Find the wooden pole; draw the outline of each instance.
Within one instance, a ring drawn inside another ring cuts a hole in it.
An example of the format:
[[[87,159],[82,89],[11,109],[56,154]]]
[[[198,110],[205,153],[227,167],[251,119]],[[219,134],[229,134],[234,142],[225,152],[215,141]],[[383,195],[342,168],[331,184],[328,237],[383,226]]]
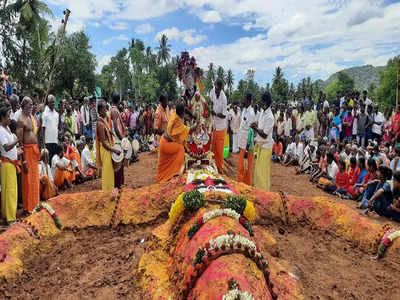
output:
[[[65,17],[62,21],[63,26],[62,27],[60,39],[59,44],[57,48],[55,57],[51,71],[49,77],[48,85],[45,96],[43,100],[43,103],[45,103],[50,91],[54,74],[56,69],[57,63],[60,56],[61,49],[65,36],[66,28],[71,11],[67,8],[64,12]]]

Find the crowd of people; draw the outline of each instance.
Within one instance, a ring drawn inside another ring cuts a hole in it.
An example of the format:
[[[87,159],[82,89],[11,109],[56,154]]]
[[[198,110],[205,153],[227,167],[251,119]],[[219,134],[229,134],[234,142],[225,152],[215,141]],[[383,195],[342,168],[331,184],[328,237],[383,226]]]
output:
[[[40,202],[56,196],[60,191],[68,189],[75,184],[79,184],[102,176],[102,189],[109,190],[121,187],[124,183],[123,166],[116,172],[109,154],[120,151],[114,149],[114,142],[128,136],[130,142],[136,141],[137,148],[133,153],[132,158],[124,161],[124,165],[138,161],[138,152],[155,151],[158,142],[154,127],[157,119],[154,107],[142,105],[129,100],[120,101],[120,95],[114,95],[108,102],[90,97],[86,97],[80,101],[63,100],[56,104],[56,97],[49,95],[45,103],[40,103],[38,97],[30,97],[19,94],[15,91],[1,94],[0,110],[1,192],[1,223],[9,224],[16,221],[18,208],[22,210],[21,216],[30,214]],[[104,148],[111,151],[103,153]]]
[[[116,167],[111,156],[122,154],[114,144],[128,137],[130,141],[137,141],[138,151],[157,151],[157,182],[166,182],[183,171],[185,147],[191,134],[198,130],[201,119],[211,113],[211,148],[219,173],[224,174],[224,156],[225,136],[229,135],[231,152],[238,153],[237,181],[269,191],[271,162],[280,163],[286,166],[296,166],[296,174],[308,174],[310,181],[325,191],[342,198],[357,201],[364,214],[375,213],[400,222],[400,111],[387,106],[383,114],[366,92],[338,93],[336,99],[330,103],[322,91],[315,100],[305,95],[301,102],[272,103],[270,93],[265,93],[257,100],[247,91],[241,103],[228,104],[222,81],[217,80],[209,95],[209,104],[197,92],[193,103],[181,102],[169,105],[167,95],[160,95],[158,107],[140,104],[131,100],[121,101],[120,95],[113,95],[109,101],[87,97],[79,101],[63,100],[58,103],[53,95],[48,96],[45,103],[41,103],[36,96],[32,98],[15,93],[5,94],[0,104],[1,196],[1,215],[4,222],[11,223],[16,220],[18,204],[26,214],[31,213],[40,201],[54,197],[60,191],[100,176],[103,191],[119,188],[124,184],[124,165],[138,160],[137,154]],[[187,126],[187,118],[196,120],[191,127]]]
[[[331,103],[326,100],[324,93],[320,92],[316,101],[306,97],[301,103],[285,104],[277,104],[272,107],[276,120],[274,128],[274,140],[272,160],[285,166],[296,166],[296,174],[308,174],[310,182],[327,192],[342,198],[358,202],[358,208],[362,210],[361,213],[367,215],[373,212],[381,216],[400,222],[400,113],[397,106],[395,110],[390,106],[386,107],[384,113],[368,96],[368,92],[364,91],[361,97],[359,92],[342,94],[338,92],[336,100]]]

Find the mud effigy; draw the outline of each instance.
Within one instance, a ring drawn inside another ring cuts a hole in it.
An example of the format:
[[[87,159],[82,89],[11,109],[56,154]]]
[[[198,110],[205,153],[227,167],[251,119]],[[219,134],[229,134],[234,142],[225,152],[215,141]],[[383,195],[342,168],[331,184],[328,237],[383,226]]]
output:
[[[24,272],[23,254],[41,243],[42,238],[60,235],[63,230],[93,227],[115,227],[125,224],[141,225],[152,224],[163,218],[168,220],[154,229],[149,247],[140,260],[138,268],[132,271],[133,278],[138,281],[147,299],[303,299],[301,284],[291,273],[291,264],[275,257],[276,241],[263,224],[271,222],[302,226],[305,222],[314,228],[351,242],[353,246],[375,255],[379,247],[381,256],[399,256],[400,243],[395,233],[397,229],[375,223],[363,217],[348,207],[321,197],[297,197],[262,191],[220,176],[208,168],[198,168],[168,182],[134,190],[124,189],[115,194],[98,191],[60,196],[50,200],[29,217],[13,225],[5,232],[0,235],[0,277],[10,279]]]

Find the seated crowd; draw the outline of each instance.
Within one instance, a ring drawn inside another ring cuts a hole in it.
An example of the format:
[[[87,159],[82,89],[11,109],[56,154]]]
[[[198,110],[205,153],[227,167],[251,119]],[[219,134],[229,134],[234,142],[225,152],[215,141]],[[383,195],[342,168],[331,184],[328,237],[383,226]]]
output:
[[[309,104],[305,104],[306,110],[315,114],[315,123],[304,126],[305,119],[303,105],[293,108],[283,105],[275,106],[275,112],[277,116],[274,133],[275,137],[272,160],[285,166],[296,166],[296,174],[307,174],[311,182],[328,193],[346,199],[358,202],[357,207],[362,210],[362,214],[367,215],[373,212],[381,216],[400,222],[400,114],[397,108],[394,114],[391,108],[386,109],[385,117],[369,99],[358,99],[346,95],[340,105],[340,98],[337,102],[338,107],[334,104],[332,108],[324,101],[317,101],[322,105],[312,110]],[[285,136],[283,128],[286,121],[294,125],[289,134]],[[309,131],[318,131],[318,138],[314,140],[314,134]],[[353,107],[348,105],[350,99]],[[364,109],[368,102],[367,110]]]

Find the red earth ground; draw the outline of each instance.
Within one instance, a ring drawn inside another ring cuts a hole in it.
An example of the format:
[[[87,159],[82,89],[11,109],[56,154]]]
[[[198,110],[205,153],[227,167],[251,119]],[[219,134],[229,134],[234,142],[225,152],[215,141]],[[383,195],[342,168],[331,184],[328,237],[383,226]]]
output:
[[[0,281],[0,298],[27,299],[143,299],[133,272],[148,244],[152,229],[165,221],[166,217],[161,219],[155,224],[139,227],[127,226],[120,226],[114,229],[106,228],[93,228],[77,231],[65,231],[56,238],[43,240],[38,247],[25,254],[24,262],[26,271],[18,278],[9,282]],[[400,262],[395,263],[386,261],[372,262],[370,254],[363,253],[348,242],[337,238],[328,233],[316,230],[307,225],[293,227],[265,222],[264,226],[279,243],[275,256],[289,262],[293,270],[293,275],[300,281],[306,299],[400,299],[398,288],[400,277]],[[310,183],[305,175],[296,176],[293,168],[286,168],[274,163],[271,174],[272,191],[284,191],[290,195],[307,196],[320,196],[326,194]],[[125,179],[128,188],[137,188],[152,184],[156,173],[156,154],[140,154],[140,161],[126,168]],[[66,192],[80,192],[100,189],[100,181],[96,180],[73,188]],[[236,178],[237,156],[232,156],[227,162],[227,176]],[[337,201],[355,208],[355,203],[332,198]],[[387,221],[373,216],[374,221],[381,223]]]

